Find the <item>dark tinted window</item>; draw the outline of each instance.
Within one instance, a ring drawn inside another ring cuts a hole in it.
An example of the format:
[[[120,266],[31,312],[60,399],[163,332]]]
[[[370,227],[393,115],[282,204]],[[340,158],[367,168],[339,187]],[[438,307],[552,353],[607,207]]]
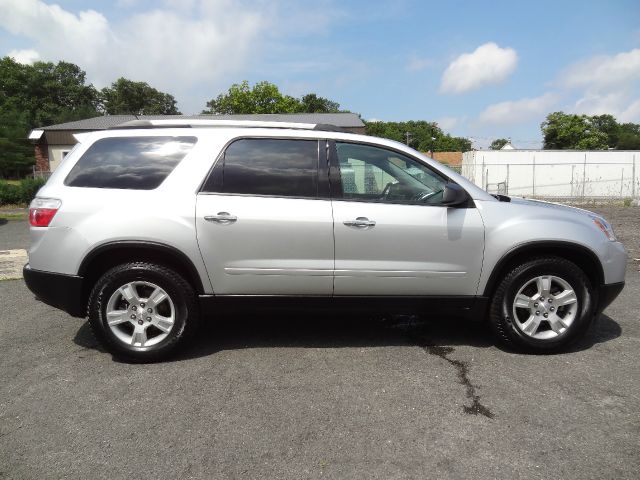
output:
[[[229,193],[301,197],[317,197],[318,142],[314,140],[253,139],[243,139],[232,143],[225,152],[222,185],[222,192]]]
[[[197,141],[196,137],[151,136],[147,137],[107,138],[96,141],[84,154],[72,169],[65,180],[65,185],[81,187],[151,190],[159,186],[177,165],[186,155]]]

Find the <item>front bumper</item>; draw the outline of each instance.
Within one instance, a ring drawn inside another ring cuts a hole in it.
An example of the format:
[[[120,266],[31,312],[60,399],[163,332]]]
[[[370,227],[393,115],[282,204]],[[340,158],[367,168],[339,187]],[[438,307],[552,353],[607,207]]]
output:
[[[597,309],[596,314],[601,314],[617,297],[621,292],[625,286],[625,282],[617,282],[619,283],[606,284],[599,287],[598,292],[598,298]]]
[[[628,260],[628,253],[622,243],[615,241],[617,242],[606,242],[606,247],[599,256],[600,261],[602,265],[604,276],[604,280],[606,284],[616,284],[620,282],[624,282],[625,278]]]
[[[26,284],[29,289],[38,299],[47,304],[62,310],[75,317],[84,317],[86,313],[86,304],[83,292],[83,277],[42,271],[32,269],[28,263],[23,267],[23,276]]]

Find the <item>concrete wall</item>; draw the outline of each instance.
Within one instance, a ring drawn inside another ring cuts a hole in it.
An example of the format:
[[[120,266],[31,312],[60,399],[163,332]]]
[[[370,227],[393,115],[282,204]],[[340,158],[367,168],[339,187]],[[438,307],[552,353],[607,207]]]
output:
[[[463,156],[462,174],[479,186],[491,193],[504,193],[515,196],[540,197],[606,197],[615,198],[638,197],[640,193],[640,151],[574,151],[532,150],[467,151]]]

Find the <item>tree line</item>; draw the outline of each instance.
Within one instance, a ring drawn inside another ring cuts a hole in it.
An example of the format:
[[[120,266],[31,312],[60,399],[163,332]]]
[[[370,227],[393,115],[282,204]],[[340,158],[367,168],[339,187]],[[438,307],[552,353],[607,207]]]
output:
[[[170,94],[159,91],[146,83],[120,77],[109,86],[99,90],[86,82],[86,73],[77,65],[67,62],[36,62],[32,65],[21,64],[9,57],[0,58],[0,177],[19,178],[29,173],[34,161],[33,147],[27,139],[28,132],[34,128],[104,115],[131,114],[139,115],[180,114],[175,98]],[[207,102],[202,114],[321,113],[349,112],[340,107],[339,103],[312,93],[296,97],[282,93],[276,85],[266,81],[250,85],[248,81],[232,85],[228,90]],[[469,150],[471,146],[469,140],[445,134],[435,122],[411,121],[407,122],[366,122],[367,133],[404,142],[420,150]]]
[[[554,112],[549,114],[541,125],[544,142],[544,149],[561,149],[602,150],[612,149],[625,150],[640,150],[640,124],[628,123],[618,123],[613,115],[607,114],[588,116],[589,115],[568,114],[561,112]]]
[[[232,85],[227,92],[221,94],[207,103],[207,108],[201,113],[208,114],[315,113],[343,113],[349,111],[340,108],[340,103],[318,96],[314,93],[307,94],[297,98],[281,93],[276,85],[266,81],[258,82],[252,87],[246,80],[241,83]],[[471,143],[467,138],[453,137],[443,132],[435,122],[419,121],[395,122],[376,122],[365,122],[367,134],[391,139],[406,143],[414,148],[424,151],[466,151],[471,149]]]
[[[580,150],[640,150],[640,124],[630,123],[618,123],[614,116],[609,114],[593,115],[568,114],[563,112],[554,112],[547,115],[541,126],[543,138],[543,149],[563,150],[567,149]],[[500,150],[509,140],[505,138],[498,138],[491,143],[489,149]]]
[[[86,82],[86,73],[77,65],[67,62],[36,62],[32,65],[21,64],[9,57],[0,58],[0,177],[19,178],[29,173],[34,162],[33,147],[27,140],[28,132],[33,128],[104,115],[131,114],[139,115],[180,114],[174,96],[160,91],[145,83],[120,77],[109,86],[99,90]],[[541,126],[545,149],[640,149],[640,125],[631,123],[618,123],[612,115],[585,116],[555,112],[549,114]],[[244,80],[207,102],[202,114],[316,113],[331,113],[346,112],[338,102],[310,93],[297,97],[283,94],[275,84],[265,81],[251,85]],[[467,151],[473,148],[468,138],[451,136],[443,131],[436,122],[422,121],[390,122],[371,121],[365,122],[367,134],[388,138],[405,143],[420,151]],[[507,139],[496,139],[491,148],[501,148]]]
[[[34,162],[33,146],[27,140],[28,133],[32,128],[83,119],[105,114],[179,114],[176,100],[172,95],[161,92],[143,82],[135,82],[121,77],[111,85],[100,90],[87,83],[85,72],[76,65],[68,62],[37,62],[32,65],[21,64],[9,57],[0,58],[0,177],[22,177],[29,172]]]

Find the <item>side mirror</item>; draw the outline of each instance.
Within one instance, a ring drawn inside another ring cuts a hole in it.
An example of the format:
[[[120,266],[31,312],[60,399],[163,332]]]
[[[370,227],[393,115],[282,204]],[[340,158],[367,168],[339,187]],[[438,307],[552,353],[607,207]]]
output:
[[[444,188],[442,201],[442,205],[447,206],[457,206],[466,203],[468,199],[468,195],[466,191],[461,187],[457,184],[453,183],[447,183]]]

